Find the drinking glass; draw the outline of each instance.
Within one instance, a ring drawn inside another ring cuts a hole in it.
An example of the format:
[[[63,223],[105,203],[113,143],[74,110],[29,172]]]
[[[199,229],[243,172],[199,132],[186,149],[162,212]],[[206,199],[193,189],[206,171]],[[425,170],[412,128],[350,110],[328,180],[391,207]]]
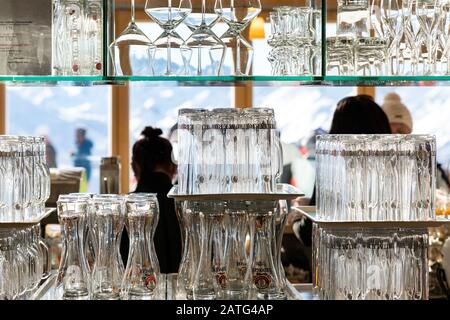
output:
[[[211,29],[215,25],[219,18],[218,14],[214,12],[214,6],[207,6],[207,0],[202,0],[201,5],[201,12],[191,12],[186,18],[185,23],[193,33],[186,41],[182,49],[185,59],[185,63],[188,67],[189,74],[194,74],[199,76],[204,75],[213,75],[218,76],[220,74],[224,59],[226,46]],[[212,4],[212,1],[208,1],[208,4]]]
[[[229,27],[228,31],[220,38],[226,46],[228,51],[226,59],[232,61],[228,64],[234,66],[234,75],[248,75],[250,74],[253,57],[253,46],[240,34],[246,29],[253,19],[257,17],[261,11],[261,4],[260,0],[216,0],[215,5],[215,11]]]
[[[246,235],[248,231],[248,220],[245,202],[236,201],[227,203],[225,211],[226,219],[226,228],[228,231],[228,235],[225,254],[225,279],[226,279],[224,288],[225,292],[225,298],[232,300],[241,300],[248,299],[251,281],[250,280],[251,273],[250,272],[249,260],[247,256],[245,247]]]
[[[178,274],[177,283],[177,298],[182,300],[186,299],[191,300],[193,299],[193,291],[194,283],[197,271],[198,262],[200,261],[200,246],[201,238],[200,236],[201,232],[199,211],[195,209],[200,205],[197,203],[192,203],[188,201],[183,201],[178,207],[179,212],[180,224],[185,232],[183,247],[183,255]]]
[[[352,75],[354,71],[354,39],[349,37],[327,37],[327,73],[330,75],[340,75],[338,76]]]
[[[152,235],[152,227],[158,208],[156,196],[131,196],[126,199],[126,218],[130,239],[130,247],[127,265],[123,277],[121,289],[121,298],[133,300],[146,300],[158,298],[161,290],[162,283],[160,283],[159,267],[159,263],[157,259],[155,260],[152,253],[153,241],[148,235]]]
[[[149,17],[157,23],[164,31],[155,41],[156,49],[153,67],[156,75],[167,75],[165,76],[185,74],[187,66],[185,64],[186,60],[191,60],[186,58],[188,48],[184,47],[184,41],[181,37],[174,29],[183,22],[192,11],[192,5],[190,0],[171,0],[163,1],[147,0],[145,6],[145,11]],[[182,53],[181,48],[184,48]]]
[[[217,231],[218,226],[215,222],[217,215],[223,215],[223,206],[221,203],[209,202],[202,202],[193,210],[198,210],[200,218],[201,235],[200,248],[200,259],[199,259],[193,287],[193,296],[194,300],[214,300],[218,298],[219,292],[219,284],[220,280],[216,279],[217,271],[213,268],[215,263],[220,262],[216,260],[213,263],[213,236]]]
[[[123,278],[124,270],[122,259],[120,255],[120,242],[125,220],[125,206],[123,197],[115,195],[98,195],[93,198],[91,202],[95,218],[94,228],[94,233],[97,237],[98,247],[98,251],[92,273],[92,295],[93,299],[102,300],[115,300],[119,298],[121,283]]]
[[[63,250],[56,283],[56,289],[60,298],[67,300],[87,300],[91,297],[89,287],[91,279],[84,251],[85,246],[84,239],[88,206],[88,202],[77,197],[61,195],[57,201],[59,222],[62,226],[63,240]]]
[[[252,295],[255,295],[258,300],[281,300],[286,299],[286,295],[284,291],[284,283],[279,278],[279,265],[275,262],[274,247],[275,234],[273,228],[273,219],[276,205],[270,201],[251,202],[248,208],[250,223],[250,228],[251,248],[250,255],[252,279]]]
[[[416,5],[416,15],[418,19],[420,26],[425,38],[425,42],[427,53],[427,58],[425,62],[425,71],[424,75],[431,75],[435,73],[435,64],[436,58],[434,49],[435,47],[435,40],[437,37],[437,33],[439,30],[439,21],[441,13],[439,2],[438,0],[417,0]]]
[[[153,75],[153,70],[152,65],[155,53],[155,46],[145,34],[137,25],[135,21],[135,0],[131,0],[131,20],[127,27],[110,46],[110,54],[113,61],[115,75],[122,76],[144,76]]]

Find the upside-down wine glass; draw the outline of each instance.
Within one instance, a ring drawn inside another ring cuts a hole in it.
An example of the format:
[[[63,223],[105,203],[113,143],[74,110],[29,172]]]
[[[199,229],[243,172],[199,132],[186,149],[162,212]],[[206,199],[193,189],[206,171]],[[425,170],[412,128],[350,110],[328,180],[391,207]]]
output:
[[[115,75],[122,76],[132,76],[137,75],[144,76],[153,75],[152,62],[155,51],[155,46],[151,41],[137,25],[135,22],[135,0],[131,0],[131,20],[127,27],[110,46],[110,54],[114,64]]]
[[[182,47],[183,57],[189,73],[193,73],[197,75],[220,75],[221,68],[223,63],[226,47],[224,44],[211,29],[217,22],[219,18],[218,14],[214,12],[214,5],[207,6],[207,0],[202,0],[201,13],[193,12],[186,18],[185,23],[193,33],[186,41],[185,46]],[[212,5],[212,0],[208,1]],[[204,60],[209,58],[209,60]]]
[[[261,11],[261,4],[260,0],[216,0],[215,7],[216,12],[229,27],[228,31],[220,38],[226,45],[228,49],[233,50],[233,63],[230,65],[234,65],[235,75],[249,75],[251,68],[253,57],[253,47],[241,34],[249,25],[253,19],[257,17]]]
[[[175,30],[187,17],[192,11],[192,4],[190,0],[169,0],[165,1],[147,0],[145,6],[145,11],[149,17],[157,23],[164,31],[155,41],[156,48],[155,57],[153,63],[153,67],[156,75],[163,75],[167,76],[185,74],[187,66],[186,67],[181,48],[185,46],[185,42]],[[165,63],[159,63],[162,59]],[[185,49],[183,54],[186,54]]]

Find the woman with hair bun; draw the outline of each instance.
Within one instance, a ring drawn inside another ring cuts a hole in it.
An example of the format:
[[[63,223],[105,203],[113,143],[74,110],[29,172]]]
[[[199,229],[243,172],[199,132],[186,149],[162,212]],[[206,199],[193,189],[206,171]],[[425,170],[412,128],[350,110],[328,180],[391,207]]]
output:
[[[132,167],[137,183],[136,193],[156,193],[158,198],[160,213],[159,220],[154,239],[154,243],[160,266],[161,273],[177,273],[181,259],[182,252],[182,246],[181,233],[175,209],[174,200],[167,198],[167,194],[173,186],[172,182],[177,172],[177,167],[172,158],[172,146],[170,142],[161,136],[162,130],[157,128],[147,127],[141,133],[141,138],[134,144],[132,152]],[[128,257],[128,235],[126,234],[123,238],[121,249],[123,258]]]

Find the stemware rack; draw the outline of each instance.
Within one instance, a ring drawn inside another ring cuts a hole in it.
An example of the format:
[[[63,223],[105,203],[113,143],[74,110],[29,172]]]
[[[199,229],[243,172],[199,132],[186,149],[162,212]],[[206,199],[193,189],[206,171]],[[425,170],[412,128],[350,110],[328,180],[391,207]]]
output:
[[[321,35],[322,39],[322,67],[316,74],[309,76],[275,76],[268,74],[254,74],[246,76],[221,75],[215,76],[115,76],[109,54],[109,46],[117,35],[122,31],[116,24],[116,19],[115,15],[116,9],[124,9],[128,13],[129,1],[115,0],[104,0],[103,57],[105,62],[102,76],[56,76],[52,75],[32,76],[16,76],[10,75],[6,76],[0,75],[0,82],[19,85],[33,85],[37,83],[41,85],[87,86],[96,85],[123,85],[129,82],[141,82],[146,83],[150,86],[244,86],[250,84],[254,86],[308,86],[312,85],[329,86],[351,86],[355,85],[368,86],[406,86],[422,84],[447,85],[450,81],[450,75],[424,76],[342,76],[328,75],[326,69],[326,48],[327,26],[330,17],[335,15],[337,1],[323,0],[269,1],[261,0],[262,10],[260,15],[268,23],[268,14],[274,6],[289,5],[303,6],[307,3],[312,3],[314,7],[322,11]],[[136,10],[144,11],[143,5],[146,1],[136,0]],[[198,1],[192,1],[193,5],[198,6]],[[147,16],[144,21],[151,22]]]

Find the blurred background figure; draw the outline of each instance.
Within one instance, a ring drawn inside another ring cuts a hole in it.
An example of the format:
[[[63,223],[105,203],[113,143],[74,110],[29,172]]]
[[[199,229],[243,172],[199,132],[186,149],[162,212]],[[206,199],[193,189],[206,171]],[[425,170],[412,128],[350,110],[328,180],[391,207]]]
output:
[[[410,112],[407,107],[403,104],[399,95],[395,93],[390,93],[385,96],[382,108],[386,114],[388,118],[391,129],[393,134],[411,134],[413,130],[413,120]],[[437,164],[436,181],[436,185],[437,189],[447,194],[450,192],[450,180],[447,173],[439,162]]]
[[[44,137],[44,140],[46,148],[46,162],[49,168],[57,168],[57,155],[56,150],[51,141],[49,137],[49,130],[47,126],[39,126],[36,130],[36,135],[39,136]]]
[[[161,273],[177,273],[181,259],[182,251],[181,233],[178,220],[175,209],[174,199],[170,199],[166,196],[173,186],[172,182],[177,174],[177,167],[173,160],[173,149],[169,140],[162,137],[162,130],[150,127],[146,127],[141,133],[141,137],[134,145],[132,151],[132,169],[137,181],[136,193],[156,193],[159,204],[159,220],[154,239],[155,248],[160,266]],[[123,240],[121,244],[121,251],[124,261],[128,256],[129,241],[128,234],[124,230]]]
[[[89,182],[91,175],[92,170],[90,158],[94,144],[91,140],[87,138],[87,130],[83,128],[76,128],[76,140],[75,142],[77,150],[72,155],[74,158],[74,166],[84,168],[86,171],[86,177],[88,182]]]
[[[395,93],[390,93],[385,96],[382,108],[386,114],[388,118],[392,133],[395,134],[411,134],[413,130],[413,123],[411,114],[407,107],[403,104],[399,95]]]

